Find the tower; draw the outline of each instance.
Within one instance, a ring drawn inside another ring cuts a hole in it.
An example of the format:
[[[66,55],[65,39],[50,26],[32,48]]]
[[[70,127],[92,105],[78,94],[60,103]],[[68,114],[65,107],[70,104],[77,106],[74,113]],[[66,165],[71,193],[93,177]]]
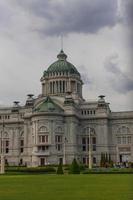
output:
[[[65,54],[63,50],[61,50],[59,54],[57,56],[58,60],[49,66],[47,70],[46,71],[45,70],[41,79],[42,87],[42,96],[63,96],[65,97],[68,92],[71,93],[74,99],[82,99],[82,87],[83,83],[81,79],[80,73],[79,73],[74,65],[67,61],[67,55]]]

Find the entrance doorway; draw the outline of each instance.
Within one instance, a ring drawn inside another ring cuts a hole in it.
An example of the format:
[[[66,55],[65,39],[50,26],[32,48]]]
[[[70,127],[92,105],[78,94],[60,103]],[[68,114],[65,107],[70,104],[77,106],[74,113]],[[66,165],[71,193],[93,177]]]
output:
[[[63,164],[63,158],[59,158],[59,164]]]
[[[83,164],[88,165],[89,163],[89,157],[83,157]]]
[[[46,158],[45,157],[41,157],[40,160],[40,166],[45,166],[46,164]]]

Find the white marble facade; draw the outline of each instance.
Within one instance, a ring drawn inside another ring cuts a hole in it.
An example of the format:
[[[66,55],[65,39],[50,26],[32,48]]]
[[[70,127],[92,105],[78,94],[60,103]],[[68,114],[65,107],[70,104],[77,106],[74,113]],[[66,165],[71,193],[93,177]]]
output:
[[[120,162],[133,162],[133,111],[127,112],[111,112],[108,102],[107,103],[102,95],[95,101],[88,102],[82,98],[82,87],[83,83],[80,75],[76,68],[66,60],[66,56],[63,51],[61,51],[56,62],[51,65],[44,73],[41,79],[42,89],[42,93],[36,98],[29,94],[25,106],[20,106],[16,101],[12,107],[6,107],[0,108],[0,140],[2,140],[4,145],[3,149],[4,151],[5,162],[11,165],[19,165],[36,166],[52,164],[58,164],[60,160],[65,164],[70,164],[75,157],[80,162],[86,164],[88,163],[89,148],[88,147],[90,137],[91,139],[91,148],[93,165],[99,166],[100,163],[101,153],[107,153],[111,155],[111,158],[115,163]]]

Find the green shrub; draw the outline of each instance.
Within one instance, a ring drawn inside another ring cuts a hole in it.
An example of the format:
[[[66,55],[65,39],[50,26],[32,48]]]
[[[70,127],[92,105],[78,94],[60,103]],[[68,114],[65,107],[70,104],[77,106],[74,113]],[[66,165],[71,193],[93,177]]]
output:
[[[58,166],[57,171],[56,173],[59,174],[64,174],[62,166],[62,165],[61,161]]]
[[[74,157],[72,164],[71,164],[69,173],[72,174],[80,174],[80,168],[75,158]]]
[[[86,166],[82,164],[79,165],[80,171],[85,171],[86,170]],[[87,166],[87,168],[88,168],[88,167]]]

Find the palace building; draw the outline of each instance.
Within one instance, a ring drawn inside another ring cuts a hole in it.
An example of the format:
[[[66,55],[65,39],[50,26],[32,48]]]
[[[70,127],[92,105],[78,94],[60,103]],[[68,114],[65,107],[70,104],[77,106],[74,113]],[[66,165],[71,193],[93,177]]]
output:
[[[70,164],[75,157],[80,163],[88,164],[90,155],[94,166],[99,166],[102,152],[108,154],[115,163],[129,162],[133,162],[133,111],[123,112],[113,112],[111,111],[108,103],[103,95],[100,95],[96,101],[87,101],[83,99],[82,92],[83,82],[80,74],[74,65],[67,61],[67,55],[61,50],[57,57],[57,61],[50,65],[48,68],[43,74],[41,78],[42,93],[36,98],[31,94],[29,94],[25,104],[22,106],[16,101],[12,107],[0,107],[0,132],[1,150],[4,156],[5,162],[6,163],[13,166],[19,165],[36,166],[41,166],[51,164],[57,164],[62,161],[65,164]]]

